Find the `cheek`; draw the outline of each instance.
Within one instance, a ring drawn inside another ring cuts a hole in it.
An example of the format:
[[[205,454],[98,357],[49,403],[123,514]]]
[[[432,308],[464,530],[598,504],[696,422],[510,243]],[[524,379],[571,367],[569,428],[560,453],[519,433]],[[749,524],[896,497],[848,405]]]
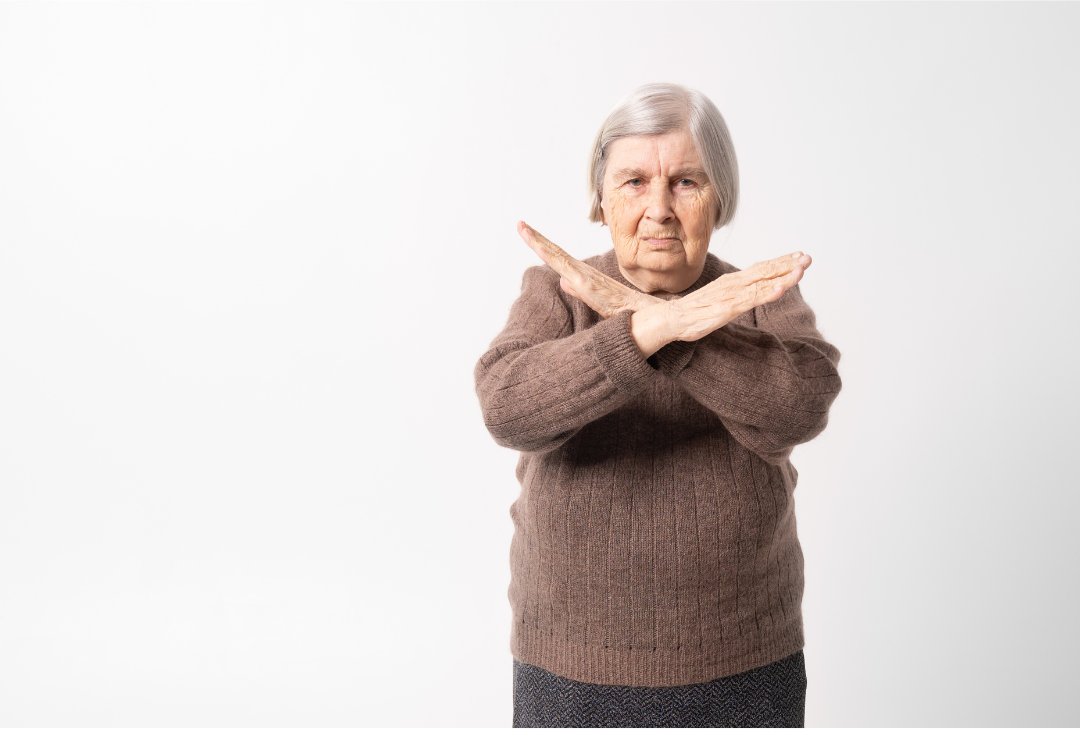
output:
[[[705,191],[687,197],[682,203],[682,219],[689,234],[695,237],[708,239],[715,217],[715,208],[711,197]]]
[[[688,260],[696,262],[704,256],[708,249],[713,221],[711,204],[706,196],[689,196],[685,201],[681,201],[677,213],[683,228],[686,238],[684,249]]]
[[[608,213],[609,223],[614,237],[621,237],[632,236],[636,228],[634,224],[633,201],[627,200],[625,196],[615,191],[608,199]]]

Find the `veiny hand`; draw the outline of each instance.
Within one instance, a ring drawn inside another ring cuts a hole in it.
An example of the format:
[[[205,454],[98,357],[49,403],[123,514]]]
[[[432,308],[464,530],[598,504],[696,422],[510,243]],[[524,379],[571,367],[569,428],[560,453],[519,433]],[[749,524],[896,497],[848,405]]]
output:
[[[541,259],[561,276],[560,284],[563,290],[582,301],[606,319],[626,309],[637,311],[665,300],[635,290],[620,283],[589,265],[575,259],[559,247],[520,220],[517,226],[519,235]]]
[[[762,304],[778,300],[785,291],[799,282],[812,261],[809,255],[797,252],[755,264],[741,271],[723,275],[695,292],[678,299],[666,300],[627,287],[592,267],[577,260],[523,222],[519,222],[517,227],[520,236],[544,262],[560,274],[562,290],[581,300],[606,319],[628,308],[636,313],[632,322],[634,338],[645,356],[649,356],[665,344],[674,340],[695,341],[720,328],[741,314]]]
[[[722,276],[695,292],[672,302],[671,317],[674,339],[686,341],[695,341],[728,323],[744,312],[762,304],[778,300],[786,290],[798,283],[812,262],[811,257],[801,252],[795,252],[778,258],[758,263],[743,270]]]

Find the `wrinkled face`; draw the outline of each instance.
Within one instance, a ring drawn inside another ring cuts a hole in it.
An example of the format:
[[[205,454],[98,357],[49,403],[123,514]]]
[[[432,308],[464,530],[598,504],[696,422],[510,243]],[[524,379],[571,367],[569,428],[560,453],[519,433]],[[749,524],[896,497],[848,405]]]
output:
[[[601,198],[602,220],[609,227],[622,274],[641,291],[678,293],[692,285],[701,275],[716,214],[715,198],[688,129],[657,136],[636,136],[620,138],[610,144]]]

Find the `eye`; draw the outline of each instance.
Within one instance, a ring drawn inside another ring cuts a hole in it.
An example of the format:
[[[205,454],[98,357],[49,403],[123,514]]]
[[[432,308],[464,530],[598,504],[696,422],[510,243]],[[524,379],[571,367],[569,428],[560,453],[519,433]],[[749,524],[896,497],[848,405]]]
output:
[[[629,179],[626,184],[632,187],[638,187],[642,184],[642,180],[639,178]]]
[[[678,181],[678,186],[683,187],[690,187],[696,184],[694,180],[684,178]]]

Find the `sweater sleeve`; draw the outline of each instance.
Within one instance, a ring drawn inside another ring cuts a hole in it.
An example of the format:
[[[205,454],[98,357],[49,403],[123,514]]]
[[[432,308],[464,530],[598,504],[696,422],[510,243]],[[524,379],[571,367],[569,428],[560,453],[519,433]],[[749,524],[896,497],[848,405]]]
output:
[[[512,306],[507,324],[474,368],[475,385],[486,427],[498,444],[524,452],[547,452],[560,446],[587,424],[615,410],[641,391],[655,372],[631,338],[629,310],[574,333],[572,314],[560,291],[558,275],[547,267],[533,266],[524,273],[521,294]]]
[[[825,340],[816,328],[816,319],[796,284],[776,301],[755,308],[755,326],[731,322],[695,342],[672,341],[656,354],[660,371],[680,384],[691,396],[717,415],[735,439],[768,462],[778,465],[787,459],[795,446],[815,438],[826,426],[829,407],[842,388],[838,370],[840,351]]]

